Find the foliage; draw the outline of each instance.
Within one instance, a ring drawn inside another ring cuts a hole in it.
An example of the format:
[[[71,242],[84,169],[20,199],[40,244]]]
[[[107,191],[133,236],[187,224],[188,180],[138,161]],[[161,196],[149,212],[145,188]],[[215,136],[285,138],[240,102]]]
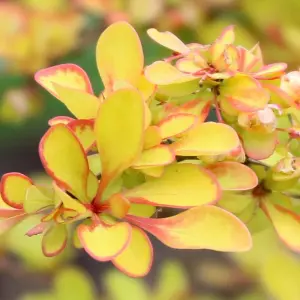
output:
[[[172,33],[149,29],[148,34],[153,40],[172,51],[171,56],[145,66],[142,45],[134,28],[125,21],[112,23],[101,35],[96,46],[96,62],[104,87],[100,95],[95,95],[87,73],[75,64],[63,64],[40,70],[35,75],[35,80],[68,108],[74,117],[58,116],[49,120],[49,128],[40,141],[39,154],[45,170],[52,180],[52,186],[39,185],[23,174],[10,172],[2,176],[1,195],[4,203],[0,211],[2,219],[0,228],[3,233],[34,214],[40,220],[26,232],[28,236],[41,235],[42,250],[45,256],[51,257],[61,254],[70,239],[76,248],[82,248],[94,259],[102,262],[110,261],[123,272],[133,277],[145,276],[151,268],[153,257],[152,245],[146,231],[168,246],[177,249],[208,249],[225,252],[247,252],[252,246],[251,234],[272,223],[280,239],[293,251],[300,251],[298,188],[299,170],[299,84],[300,72],[295,71],[285,74],[286,63],[264,64],[261,50],[258,44],[249,50],[234,43],[234,26],[226,27],[215,41],[207,45],[197,43],[185,44]],[[180,209],[179,213],[166,218],[156,218],[157,207],[169,207]],[[218,122],[209,122],[206,117],[215,110]]]
[[[77,300],[83,299],[92,300],[96,299],[119,300],[127,300],[129,294],[132,300],[155,300],[176,299],[180,300],[187,299],[202,299],[201,297],[197,298],[196,295],[191,295],[191,288],[187,279],[187,275],[183,266],[176,261],[165,261],[160,269],[157,282],[152,289],[145,281],[138,279],[130,278],[123,274],[114,270],[110,271],[103,275],[104,288],[104,292],[102,296],[97,296],[96,290],[91,278],[83,270],[73,267],[68,267],[57,272],[54,277],[52,290],[47,292],[27,294],[20,299],[25,300],[29,299],[34,300],[53,299],[62,300],[72,296],[72,299]]]

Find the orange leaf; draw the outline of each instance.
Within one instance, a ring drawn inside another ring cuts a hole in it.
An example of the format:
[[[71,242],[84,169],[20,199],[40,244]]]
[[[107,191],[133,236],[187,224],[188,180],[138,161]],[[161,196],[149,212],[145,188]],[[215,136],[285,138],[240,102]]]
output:
[[[111,215],[119,219],[121,219],[125,217],[125,216],[128,212],[130,208],[130,203],[128,199],[122,195],[120,194],[115,194],[109,198],[108,203],[109,201],[109,207]]]

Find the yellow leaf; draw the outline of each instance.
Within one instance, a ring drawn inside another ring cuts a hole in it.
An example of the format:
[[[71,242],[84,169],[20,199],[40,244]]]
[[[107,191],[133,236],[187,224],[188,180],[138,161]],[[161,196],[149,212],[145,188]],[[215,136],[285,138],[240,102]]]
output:
[[[161,177],[164,172],[165,169],[164,166],[154,166],[156,167],[151,167],[140,169],[138,170],[141,172],[145,174],[146,175],[153,177]]]
[[[97,176],[100,174],[101,174],[102,169],[101,167],[101,163],[100,159],[99,154],[92,154],[87,157],[89,166],[89,168],[94,175]]]
[[[168,260],[163,263],[160,270],[154,294],[153,299],[157,300],[176,299],[176,297],[183,297],[189,294],[190,288],[190,284],[187,273],[183,265],[178,261],[172,260]],[[199,298],[201,300],[205,300],[203,299]]]
[[[151,242],[145,232],[137,227],[133,226],[132,229],[132,236],[130,241],[127,247],[117,256],[112,260],[113,264],[123,272],[128,275],[132,277],[142,277],[148,274],[151,268],[153,260],[153,250]]]
[[[204,205],[199,207],[192,208],[175,216],[167,218],[153,219],[127,216],[127,219],[132,223],[149,232],[169,247],[179,249],[209,249],[217,251],[232,252],[240,252],[247,251],[251,248],[252,244],[251,236],[247,228],[240,220],[230,213],[220,208],[213,206]]]
[[[109,270],[106,274],[103,279],[104,280],[105,288],[107,292],[108,299],[119,300],[128,300],[128,295],[130,295],[130,300],[150,300],[151,298],[150,290],[147,283],[145,281],[132,278],[116,270]]]
[[[268,254],[264,261],[260,266],[260,277],[263,285],[276,300],[295,300],[300,298],[300,288],[299,284],[300,268],[299,258],[295,257],[287,252],[282,250],[274,252]]]
[[[132,166],[134,168],[139,169],[156,166],[162,166],[170,164],[175,160],[175,155],[168,145],[159,145],[143,151],[140,157],[136,160]]]
[[[194,73],[202,69],[201,66],[197,65],[194,61],[193,59],[183,58],[176,62],[176,67],[177,67],[179,71],[186,73]],[[198,86],[199,88],[199,84],[198,82]]]
[[[275,63],[273,64],[265,65],[262,69],[255,73],[255,77],[256,79],[265,80],[278,78],[282,75],[283,75],[287,67],[287,64],[283,63]]]
[[[296,252],[300,252],[300,216],[295,212],[291,209],[285,207],[285,202],[289,202],[289,198],[277,192],[275,192],[268,198],[262,203],[264,211],[265,211],[272,222],[274,227],[280,238],[289,248]],[[279,202],[281,204],[276,204]]]
[[[41,140],[39,147],[40,156],[45,169],[50,176],[55,179],[56,183],[61,187],[67,190],[77,197],[79,201],[86,202],[90,202],[86,194],[87,185],[87,181],[89,173],[89,169],[87,159],[83,148],[73,132],[66,125],[58,124],[59,125],[52,126],[46,133]]]
[[[183,207],[185,208],[190,207],[197,206],[217,201],[221,195],[220,188],[214,176],[205,170],[196,165],[190,164],[173,164],[166,167],[162,176],[158,178],[151,178],[146,182],[132,189],[128,190],[123,193],[131,202],[158,205],[156,206]]]
[[[141,43],[135,29],[129,24],[125,22],[116,22],[108,27],[101,35],[97,43],[96,56],[98,69],[103,82],[106,89],[112,91],[114,82],[119,80],[127,82],[134,86],[137,86],[139,80],[144,66],[144,57]]]
[[[178,114],[173,114],[163,120],[158,124],[160,131],[160,132],[162,139],[164,139],[175,136],[179,134],[181,134],[187,131],[195,124],[197,120],[195,116],[191,114],[177,113]]]
[[[237,149],[239,147],[240,143],[238,135],[232,127],[225,124],[210,122],[200,123],[187,132],[179,141],[175,142],[172,146],[176,153],[176,155],[185,156],[215,155],[227,154],[233,150]]]
[[[52,85],[57,93],[57,97],[60,101],[64,103],[65,105],[74,116],[79,119],[93,119],[96,115],[100,104],[100,100],[96,96],[89,94],[84,91],[78,90],[58,84],[52,82]]]
[[[262,87],[260,83],[252,77],[244,75],[237,75],[228,79],[224,80],[224,82],[220,87],[220,93],[221,97],[225,97],[228,102],[236,109],[240,111],[249,112],[260,110],[265,108],[268,103],[270,99],[270,95],[268,91]]]
[[[181,72],[169,63],[162,61],[158,61],[145,68],[145,75],[148,80],[154,84],[161,85],[166,85],[178,83],[183,83],[195,80],[196,77]]]
[[[108,201],[109,203],[110,214],[116,218],[121,219],[125,217],[129,210],[131,205],[128,199],[123,196],[119,193],[111,196]]]
[[[137,84],[137,88],[141,93],[145,102],[149,102],[150,99],[151,101],[151,95],[152,97],[155,91],[156,86],[154,84],[147,80],[147,79],[144,74],[142,75],[141,75]]]
[[[92,257],[96,260],[101,261],[108,261],[120,254],[128,245],[130,241],[131,235],[131,227],[128,223],[122,222],[112,226],[105,226],[100,224],[89,226],[82,224],[77,228],[80,241],[86,252]]]
[[[67,230],[65,225],[61,224],[59,225],[55,225],[48,229],[44,235],[42,241],[42,248],[44,255],[48,257],[52,257],[57,255],[63,251],[66,246],[67,242]]]
[[[28,213],[38,212],[38,211],[47,207],[52,206],[55,204],[54,197],[54,193],[53,189],[48,189],[40,186],[38,187],[34,185],[32,185],[27,189],[26,196],[24,203],[24,211]]]
[[[88,152],[95,144],[95,135],[93,129],[93,122],[90,120],[73,120],[75,121],[71,121],[68,125],[69,129],[70,127],[79,140],[85,151]]]
[[[138,92],[134,90],[118,90],[106,99],[106,101],[101,104],[97,118],[94,127],[98,150],[100,155],[102,166],[102,177],[100,182],[100,186],[103,190],[111,180],[117,177],[126,169],[130,167],[131,165],[140,154],[142,149],[144,128],[144,104],[143,100]]]
[[[146,129],[145,133],[144,142],[144,149],[148,149],[158,145],[160,144],[162,139],[160,134],[160,130],[159,127],[155,126],[150,126]]]
[[[84,214],[87,210],[85,206],[77,200],[71,197],[63,191],[54,183],[53,184],[55,192],[61,201],[63,205],[64,208],[73,210],[79,213],[80,214]]]
[[[53,83],[55,83],[59,85],[91,94],[93,94],[92,86],[89,80],[88,76],[84,70],[78,66],[73,64],[63,64],[43,69],[39,71],[35,74],[35,80],[43,87],[56,97],[59,97]]]
[[[172,33],[168,31],[163,32],[159,32],[156,28],[151,28],[147,30],[148,35],[156,42],[163,46],[176,52],[179,53],[183,54],[187,54],[190,50],[181,40]]]
[[[18,209],[22,209],[24,201],[25,201],[27,189],[33,185],[31,179],[24,175],[20,173],[13,172],[11,173],[7,173],[2,176],[1,183],[0,192],[1,190],[1,196],[4,202],[11,207]]]
[[[132,203],[128,212],[129,215],[145,217],[150,217],[155,213],[156,209],[154,206],[145,204],[140,204]]]
[[[275,131],[268,133],[267,132],[253,131],[243,130],[241,133],[241,137],[242,139],[245,152],[250,158],[258,160],[262,160],[267,158],[271,156],[274,152],[277,144],[277,132]]]
[[[222,162],[216,163],[212,165],[208,165],[207,169],[215,174],[223,190],[248,190],[252,189],[257,186],[258,182],[257,176],[254,171],[245,165],[235,162],[226,161],[228,162]]]

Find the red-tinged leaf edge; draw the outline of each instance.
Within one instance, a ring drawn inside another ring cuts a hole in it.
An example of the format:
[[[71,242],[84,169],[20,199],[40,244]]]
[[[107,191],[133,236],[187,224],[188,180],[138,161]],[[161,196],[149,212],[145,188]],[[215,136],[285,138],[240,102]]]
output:
[[[198,120],[197,121],[197,117],[190,113],[186,113],[178,112],[180,113],[175,113],[168,116],[162,120],[157,124],[158,127],[162,126],[164,123],[168,123],[171,119],[182,116],[194,116],[194,123],[192,124],[188,127],[183,130],[178,132],[175,136],[181,134],[185,133],[186,132],[192,128],[196,124]],[[167,136],[169,137],[165,137],[165,138],[169,138],[173,136]]]
[[[43,154],[44,150],[44,143],[47,138],[52,132],[55,128],[56,126],[60,126],[62,125],[69,129],[69,131],[78,142],[78,143],[80,146],[83,154],[85,151],[79,140],[75,134],[69,127],[64,125],[65,124],[57,124],[57,125],[50,127],[46,133],[43,136],[40,141],[39,146],[39,150],[38,148],[40,159],[43,165],[45,170],[50,177],[52,177],[60,188],[68,190],[72,190],[72,187],[71,187],[66,183],[62,181],[58,178],[56,177],[54,172],[48,168],[46,159],[45,159]],[[86,162],[87,166],[88,164],[87,157],[84,155]]]
[[[8,205],[13,208],[19,209],[23,209],[23,205],[19,204],[15,204],[14,202],[10,201],[5,192],[5,183],[7,179],[11,176],[20,177],[27,181],[33,185],[33,183],[31,179],[25,175],[21,173],[15,172],[11,172],[3,175],[1,179],[0,191],[3,201]]]
[[[71,70],[75,72],[76,73],[80,73],[86,84],[87,90],[85,91],[91,94],[94,94],[92,86],[90,81],[88,75],[82,68],[75,64],[67,63],[69,64],[62,64],[50,67],[40,70],[39,71],[35,73],[34,78],[36,82],[44,88],[55,97],[59,96],[54,92],[50,91],[50,90],[43,86],[42,82],[40,79],[40,77],[52,75],[55,71],[60,70],[64,71],[65,70]]]
[[[67,235],[66,237],[60,248],[57,251],[53,252],[47,252],[44,245],[43,240],[42,241],[42,250],[43,254],[47,257],[54,257],[58,255],[66,248],[68,239],[67,240]],[[44,234],[43,239],[46,236],[47,232],[48,232],[54,227],[50,227]]]
[[[115,257],[121,253],[123,251],[124,251],[130,242],[131,236],[131,225],[128,223],[127,223],[130,228],[130,233],[128,237],[127,243],[125,243],[121,250],[116,254],[112,256],[104,258],[100,258],[94,255],[86,246],[83,238],[82,237],[82,230],[86,229],[85,228],[90,231],[92,231],[97,225],[97,223],[95,221],[93,224],[89,226],[84,224],[80,224],[77,228],[77,232],[80,242],[84,249],[89,255],[90,256],[97,261],[105,262],[110,261]],[[111,226],[107,224],[105,224],[100,221],[103,226]]]
[[[148,235],[145,231],[141,229],[141,231],[149,243],[151,251],[151,259],[152,257],[151,263],[150,263],[148,268],[145,272],[144,274],[136,275],[132,274],[125,269],[120,266],[113,260],[112,261],[113,265],[117,268],[122,272],[128,276],[132,277],[133,278],[138,278],[146,276],[150,271],[152,267],[153,263],[153,259],[154,255],[153,246],[150,239]],[[134,227],[136,226],[131,226]]]
[[[94,120],[90,119],[74,119],[68,123],[67,126],[74,132],[75,132],[75,128],[79,125],[79,126],[83,126],[83,127],[87,125],[88,126],[90,126],[93,131],[94,124]],[[85,152],[89,152],[92,148],[96,146],[96,139],[92,144],[85,149]]]
[[[53,126],[57,124],[68,124],[76,119],[66,116],[57,116],[52,118],[48,121],[48,125],[51,126]]]

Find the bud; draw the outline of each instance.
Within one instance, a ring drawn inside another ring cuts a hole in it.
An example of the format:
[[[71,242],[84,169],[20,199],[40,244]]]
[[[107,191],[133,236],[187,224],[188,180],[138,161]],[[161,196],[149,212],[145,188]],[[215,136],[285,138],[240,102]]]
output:
[[[272,132],[275,130],[277,123],[276,117],[273,111],[270,107],[265,107],[264,109],[256,111],[257,112],[247,113],[243,112],[239,114],[238,119],[238,124],[245,129],[258,130],[266,132]]]
[[[300,71],[293,71],[289,73],[282,77],[280,88],[291,97],[293,98],[293,102],[298,105],[300,104]]]

